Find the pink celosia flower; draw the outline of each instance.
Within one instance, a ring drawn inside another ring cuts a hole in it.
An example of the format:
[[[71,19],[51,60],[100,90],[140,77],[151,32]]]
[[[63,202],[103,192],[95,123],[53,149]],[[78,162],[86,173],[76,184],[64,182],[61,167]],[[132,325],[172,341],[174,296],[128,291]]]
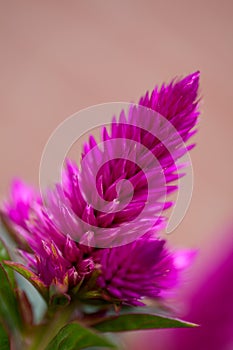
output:
[[[13,186],[12,199],[5,205],[4,213],[15,230],[30,248],[27,252],[21,245],[21,253],[27,266],[47,289],[52,285],[58,286],[61,293],[66,293],[87,280],[97,272],[96,283],[90,287],[98,291],[100,296],[106,299],[115,299],[132,304],[138,304],[142,297],[157,298],[162,291],[175,285],[177,280],[177,268],[173,254],[169,252],[164,242],[158,238],[158,232],[164,220],[159,213],[155,218],[153,214],[164,210],[172,203],[160,203],[164,188],[159,178],[160,168],[165,178],[165,192],[169,193],[177,187],[168,184],[180,177],[174,162],[193,146],[185,147],[162,125],[156,119],[156,114],[149,114],[149,118],[142,121],[138,119],[139,115],[132,110],[128,118],[133,125],[127,124],[127,116],[122,112],[119,122],[113,120],[110,135],[104,127],[101,135],[103,141],[111,141],[109,148],[105,144],[103,152],[96,146],[96,142],[92,136],[89,143],[84,147],[83,160],[93,149],[95,157],[81,163],[81,172],[73,162],[68,161],[64,174],[62,184],[58,184],[55,190],[49,190],[47,206],[42,205],[41,200],[30,188],[17,181]],[[199,73],[195,73],[179,81],[154,89],[150,97],[148,93],[140,100],[139,104],[160,113],[170,121],[185,142],[191,137],[198,115],[197,94]],[[152,201],[145,212],[143,220],[136,222],[133,227],[129,225],[143,210],[148,197],[147,178],[139,166],[123,157],[129,153],[126,142],[127,138],[144,146],[149,152],[139,152],[137,156],[142,158],[149,170],[148,174],[154,186],[152,193]],[[126,234],[134,236],[135,242],[114,248],[97,249],[103,242],[109,247]],[[114,154],[115,140],[121,139],[122,157],[104,162],[107,153]],[[122,204],[129,195],[127,188],[119,184],[122,179],[130,180],[134,191],[130,203],[121,209]],[[174,154],[170,155],[167,149],[158,138],[153,135],[155,130],[155,135],[162,135],[168,144],[174,144]],[[88,203],[87,198],[91,197],[93,202],[98,205],[97,191],[106,202],[96,210]],[[160,167],[151,167],[148,153],[153,154],[159,161]],[[94,178],[97,164],[105,163]],[[98,228],[106,228],[105,235],[98,234]],[[151,224],[147,234],[142,236],[142,230],[146,233],[147,221]],[[111,212],[111,205],[121,210]],[[93,231],[88,230],[90,224],[94,229]]]
[[[175,160],[183,155],[188,149],[192,149],[193,145],[184,148],[180,141],[166,123],[163,126],[157,114],[147,113],[145,107],[130,111],[128,119],[131,124],[127,124],[127,116],[122,112],[118,123],[113,119],[110,135],[104,127],[102,133],[102,141],[105,142],[103,152],[91,135],[90,141],[84,148],[82,167],[80,172],[75,163],[69,162],[63,178],[63,186],[58,186],[57,191],[53,191],[49,196],[50,207],[57,226],[62,232],[71,234],[74,239],[80,241],[87,239],[92,246],[106,247],[119,245],[118,241],[127,243],[140,236],[140,232],[146,232],[146,227],[158,226],[157,230],[161,228],[161,224],[164,220],[160,213],[172,204],[168,202],[164,203],[161,197],[174,191],[177,187],[169,184],[180,176],[177,172]],[[199,73],[197,72],[176,83],[172,83],[166,87],[162,87],[160,92],[156,87],[149,99],[148,94],[138,102],[141,106],[148,107],[163,114],[169,120],[183,140],[187,141],[193,134],[199,112],[197,108],[197,92],[199,77]],[[130,188],[122,187],[120,180],[127,179],[133,185],[133,196],[131,202],[122,208],[122,204],[130,195]],[[136,164],[126,158],[130,152],[137,160],[143,159],[144,165],[142,169]],[[151,152],[158,160],[160,165],[156,166],[151,160]],[[138,143],[150,151],[145,153],[138,147]],[[133,151],[126,140],[133,141]],[[172,144],[172,155],[166,148]],[[130,225],[131,221],[138,217],[136,224]],[[99,196],[106,201],[99,205]],[[151,187],[148,192],[148,177],[151,182]],[[92,150],[93,154],[85,161],[85,157],[89,155]],[[157,137],[153,135],[157,135],[162,138],[163,144]],[[103,228],[107,228],[106,234],[103,234]],[[162,176],[166,177],[164,185]],[[144,169],[148,169],[145,177]],[[113,156],[120,153],[120,157]],[[96,168],[100,169],[96,175]],[[100,168],[99,164],[104,164]]]

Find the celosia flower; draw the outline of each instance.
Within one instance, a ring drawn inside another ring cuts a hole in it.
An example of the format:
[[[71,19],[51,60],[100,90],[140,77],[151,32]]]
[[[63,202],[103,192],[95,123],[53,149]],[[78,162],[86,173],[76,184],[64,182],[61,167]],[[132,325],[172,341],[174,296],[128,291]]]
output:
[[[62,294],[71,292],[73,288],[82,285],[87,291],[89,287],[99,292],[99,297],[135,304],[143,297],[157,298],[166,289],[176,285],[178,268],[175,263],[175,257],[158,237],[158,232],[164,220],[160,214],[154,217],[154,213],[160,213],[172,203],[164,203],[160,200],[164,193],[164,187],[160,178],[161,168],[165,179],[165,192],[169,193],[177,188],[168,184],[180,176],[177,172],[175,161],[193,146],[185,148],[176,136],[156,119],[156,114],[147,112],[148,118],[140,119],[142,115],[132,108],[128,117],[131,125],[127,124],[127,116],[122,112],[119,122],[113,119],[110,136],[103,127],[102,141],[107,141],[102,151],[92,136],[84,148],[83,159],[93,150],[95,155],[82,162],[80,172],[76,165],[69,161],[65,170],[62,184],[58,184],[55,190],[49,190],[47,206],[41,203],[41,199],[26,186],[19,182],[14,184],[11,201],[5,205],[5,215],[15,231],[23,238],[29,247],[28,251],[21,244],[21,254],[35,280],[46,288],[56,286]],[[149,99],[148,93],[140,100],[139,104],[160,113],[170,121],[185,142],[191,137],[198,118],[197,93],[199,74],[195,73],[182,80],[159,89],[155,88]],[[148,170],[147,177],[141,168],[126,157],[132,150],[127,148],[128,139],[143,145],[149,152],[135,152],[137,158],[143,161]],[[130,190],[121,183],[122,179],[130,180],[134,191],[130,202],[122,209],[122,204],[130,195]],[[115,140],[121,139],[121,159],[109,159],[106,155],[113,154],[119,145]],[[152,200],[145,211],[144,208],[149,196],[147,183],[148,177],[153,181]],[[120,240],[122,244],[131,241],[134,236],[134,242],[114,248],[98,249],[98,245],[110,247]],[[93,208],[87,200],[89,197],[97,207],[99,199],[97,192],[106,202],[97,209]],[[150,162],[150,152],[158,159],[160,166],[153,167]],[[142,220],[132,222],[144,209],[145,213]],[[84,283],[96,274],[95,285]],[[166,145],[173,145],[174,154],[170,155]],[[95,178],[97,164],[104,164],[99,170]],[[161,136],[165,143],[165,147],[157,135]],[[153,223],[147,231],[147,222]],[[127,242],[127,233],[131,238]],[[20,189],[20,193],[17,192],[17,185]],[[102,228],[106,230],[102,236]],[[90,225],[95,228],[90,231]],[[126,241],[121,239],[126,235]],[[119,211],[112,211],[113,207]],[[148,232],[143,236],[142,232]]]
[[[62,232],[68,233],[75,239],[81,241],[88,235],[89,243],[93,246],[106,247],[119,245],[125,238],[127,243],[140,236],[140,232],[146,232],[146,224],[149,229],[153,226],[160,230],[163,219],[161,212],[172,204],[168,202],[164,203],[160,198],[178,188],[168,183],[180,178],[174,161],[194,146],[184,147],[177,135],[178,133],[185,142],[193,135],[198,116],[197,93],[199,77],[199,73],[197,72],[176,83],[172,83],[158,91],[156,87],[149,98],[148,93],[138,102],[141,106],[150,108],[154,111],[159,112],[176,128],[176,134],[165,122],[162,126],[158,114],[147,112],[147,108],[132,109],[129,113],[128,119],[130,124],[127,124],[127,116],[122,112],[118,123],[113,119],[110,136],[105,128],[102,129],[102,140],[104,144],[104,150],[97,146],[95,139],[91,135],[89,144],[84,145],[83,159],[81,171],[79,171],[75,163],[68,162],[63,179],[63,186],[58,187],[57,192],[53,191],[49,196],[50,208],[57,225]],[[133,196],[131,202],[122,208],[122,204],[130,195],[130,188],[121,187],[121,179],[128,179],[133,187]],[[143,170],[127,157],[130,153],[135,159],[143,160]],[[151,163],[151,153],[159,162],[159,167]],[[133,151],[125,140],[133,141]],[[150,179],[152,189],[148,190],[148,178]],[[141,145],[150,152],[142,153]],[[129,225],[137,217],[136,225]],[[99,196],[105,200],[99,205]],[[108,228],[104,236],[102,228]],[[165,186],[161,175],[161,167],[162,174],[165,178]],[[172,146],[172,153],[168,150],[168,146]],[[156,137],[157,135],[162,138],[163,143]],[[88,159],[84,158],[94,151]],[[144,169],[148,169],[145,177]],[[81,224],[77,217],[82,219]],[[121,155],[120,157],[114,156],[116,154]],[[142,218],[138,215],[143,213]],[[64,206],[61,204],[67,201]],[[104,164],[100,168],[99,164]]]

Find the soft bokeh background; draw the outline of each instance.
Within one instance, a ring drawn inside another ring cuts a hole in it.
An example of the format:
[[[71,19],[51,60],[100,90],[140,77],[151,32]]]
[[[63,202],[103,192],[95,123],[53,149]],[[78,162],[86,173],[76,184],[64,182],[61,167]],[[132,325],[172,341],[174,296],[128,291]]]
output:
[[[1,168],[0,197],[5,197],[11,177],[18,175],[30,182],[38,184],[38,173],[40,158],[47,139],[56,126],[70,115],[83,108],[95,104],[113,101],[136,101],[146,90],[171,79],[175,76],[187,74],[199,69],[201,73],[202,116],[199,133],[196,137],[198,146],[192,153],[195,178],[195,185],[191,206],[183,222],[170,238],[171,242],[177,246],[200,248],[199,258],[193,278],[198,280],[197,265],[201,271],[207,255],[219,246],[220,236],[222,241],[228,239],[222,236],[222,230],[231,219],[233,210],[232,160],[233,142],[233,90],[232,86],[233,76],[233,4],[232,0],[160,1],[47,1],[6,1],[0,0],[0,42],[1,46],[0,63],[0,146]],[[147,349],[154,349],[148,345]]]

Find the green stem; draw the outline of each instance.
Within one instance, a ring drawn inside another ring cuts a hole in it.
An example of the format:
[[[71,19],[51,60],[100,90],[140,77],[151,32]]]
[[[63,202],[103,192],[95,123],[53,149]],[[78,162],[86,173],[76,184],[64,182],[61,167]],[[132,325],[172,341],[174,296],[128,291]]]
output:
[[[40,326],[36,330],[36,332],[29,335],[29,340],[30,342],[25,349],[30,350],[45,350],[48,345],[50,342],[64,325],[66,325],[70,318],[72,310],[70,308],[66,308],[54,314],[50,318],[46,323]]]

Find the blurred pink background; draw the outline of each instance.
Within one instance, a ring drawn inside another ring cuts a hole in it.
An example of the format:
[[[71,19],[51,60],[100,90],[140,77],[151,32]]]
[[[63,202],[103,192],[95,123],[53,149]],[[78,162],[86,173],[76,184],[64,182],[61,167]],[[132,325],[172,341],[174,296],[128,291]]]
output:
[[[163,82],[169,82],[173,77],[187,74],[197,70],[201,70],[201,86],[200,93],[203,98],[201,106],[202,113],[198,136],[194,136],[198,147],[192,152],[195,180],[193,198],[188,213],[179,227],[169,238],[176,246],[200,248],[200,255],[197,264],[205,262],[206,252],[217,247],[223,227],[231,220],[233,209],[232,159],[233,143],[233,122],[232,118],[233,96],[232,82],[233,78],[233,4],[231,0],[161,1],[31,1],[27,0],[17,1],[0,1],[0,41],[1,45],[0,66],[0,145],[1,167],[0,198],[5,197],[11,178],[17,175],[32,183],[38,184],[38,174],[40,158],[45,144],[55,127],[73,113],[85,107],[100,103],[114,101],[137,101],[144,92]]]

